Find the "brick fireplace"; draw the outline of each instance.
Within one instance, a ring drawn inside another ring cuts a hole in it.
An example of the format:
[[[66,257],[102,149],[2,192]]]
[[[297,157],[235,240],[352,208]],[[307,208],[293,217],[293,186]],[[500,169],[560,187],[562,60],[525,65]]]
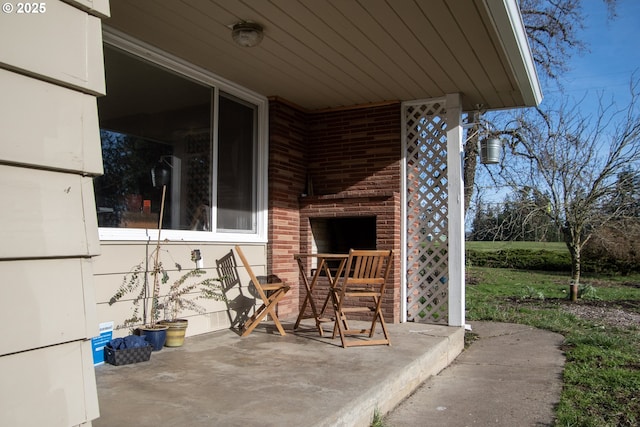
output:
[[[335,195],[331,196],[305,197],[301,199],[300,217],[301,221],[300,237],[301,251],[306,252],[323,252],[346,253],[350,248],[361,249],[393,248],[395,230],[394,199],[395,194],[390,194],[347,196]]]
[[[347,253],[351,248],[368,250],[377,248],[377,218],[374,214],[370,216],[365,214],[356,216],[343,216],[327,217],[310,215],[309,220],[312,236],[312,248],[313,252],[322,253]]]
[[[396,253],[396,266],[399,260],[399,234],[401,226],[399,204],[399,193],[374,192],[370,194],[317,196],[300,198],[300,249],[302,253],[322,252],[328,250],[346,253],[350,248],[365,249],[394,249]],[[392,273],[387,293],[387,297],[383,302],[383,313],[387,321],[398,322],[399,298],[399,271],[397,267]],[[353,227],[350,233],[337,235],[336,231],[347,231],[346,227],[330,230],[321,233],[315,232],[313,225],[325,223],[329,220],[346,220]],[[368,229],[374,236],[373,242],[362,237],[362,233]],[[320,294],[326,294],[326,290],[322,288],[323,283],[320,288]],[[334,242],[327,245],[327,240]]]
[[[299,273],[292,255],[299,253],[313,253],[322,248],[347,252],[351,245],[374,244],[377,249],[394,249],[395,261],[383,307],[386,321],[396,323],[400,321],[400,302],[401,174],[401,104],[396,102],[363,107],[315,112],[308,112],[279,99],[272,99],[269,108],[270,147],[269,172],[269,272],[292,284],[293,288],[285,302],[280,304],[278,310],[283,316],[295,317],[305,293],[299,287]],[[358,224],[359,219],[363,227],[376,227],[370,232],[360,231],[372,235],[374,241],[350,240],[339,242],[332,236],[332,247],[327,247],[327,230]],[[331,223],[332,218],[343,220]],[[326,228],[324,238],[320,230]]]
[[[401,125],[400,104],[396,102],[374,106],[318,112],[306,112],[281,100],[273,99],[270,105],[270,160],[269,189],[270,195],[269,266],[270,272],[295,285],[287,301],[279,307],[280,316],[294,318],[305,294],[299,287],[298,270],[292,254],[331,251],[347,252],[349,247],[393,249],[395,254],[394,266],[383,304],[383,313],[387,321],[397,323],[400,319],[400,306],[401,176]]]

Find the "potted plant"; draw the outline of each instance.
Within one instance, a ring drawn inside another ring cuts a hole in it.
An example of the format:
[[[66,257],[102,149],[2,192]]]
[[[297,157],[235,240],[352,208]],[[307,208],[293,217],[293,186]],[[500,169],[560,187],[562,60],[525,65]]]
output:
[[[162,200],[158,228],[158,236],[155,250],[152,254],[152,269],[149,271],[149,258],[134,267],[129,275],[125,275],[122,284],[116,293],[109,301],[110,306],[127,294],[137,292],[132,302],[134,307],[132,317],[126,319],[124,323],[116,328],[127,327],[133,330],[133,326],[142,322],[142,326],[138,328],[140,335],[144,335],[155,351],[161,350],[165,343],[168,326],[158,324],[159,316],[160,277],[166,275],[159,258],[161,246],[161,234],[166,192],[166,186],[162,187]],[[148,281],[149,272],[153,278],[153,288],[149,290]],[[140,306],[142,302],[143,314],[140,318]],[[147,309],[150,314],[147,316]]]
[[[137,325],[142,325],[137,328],[140,335],[144,335],[156,352],[163,347],[168,326],[159,324],[160,312],[159,294],[160,290],[160,276],[165,274],[157,255],[160,249],[156,247],[151,270],[148,259],[134,266],[130,272],[124,276],[122,283],[114,295],[109,299],[109,305],[112,305],[128,294],[134,294],[132,301],[133,309],[131,317],[127,318],[121,325],[117,325],[115,329],[128,328],[133,333]],[[153,288],[149,290],[149,275],[153,276]]]
[[[198,268],[196,262],[196,268],[188,271],[181,276],[171,284],[167,293],[159,307],[164,310],[165,319],[160,322],[160,324],[168,325],[167,338],[165,345],[169,347],[177,347],[183,345],[187,327],[188,327],[188,320],[180,317],[184,310],[191,310],[201,314],[206,312],[205,308],[197,302],[200,299],[213,299],[219,301],[225,299],[220,283],[220,278],[203,278],[206,274],[205,270]],[[169,281],[167,273],[163,271],[164,275],[161,283],[166,283]],[[191,261],[196,261],[196,251],[192,251]],[[181,266],[176,263],[176,267],[178,271],[182,271]]]
[[[160,253],[163,249],[160,235],[161,229],[159,225],[158,238],[155,249],[147,259],[132,268],[131,272],[124,276],[122,284],[109,302],[110,306],[128,294],[134,294],[132,316],[116,327],[117,329],[128,327],[132,329],[137,325],[143,324],[138,329],[141,335],[145,335],[156,351],[161,349],[164,345],[171,346],[180,346],[184,341],[184,336],[188,323],[186,319],[178,319],[179,315],[185,310],[192,310],[198,313],[205,313],[205,308],[197,303],[198,299],[207,299],[224,300],[224,295],[221,291],[220,278],[204,278],[206,271],[197,267],[185,273],[171,284],[165,297],[161,297],[163,285],[170,282],[169,276],[160,259]],[[160,225],[162,222],[166,185],[163,190],[160,218]],[[192,251],[192,261],[196,262],[196,251]],[[176,268],[180,273],[182,269],[180,264],[175,263]],[[153,278],[152,288],[149,285],[149,275]],[[165,319],[160,322],[160,316],[163,311]]]

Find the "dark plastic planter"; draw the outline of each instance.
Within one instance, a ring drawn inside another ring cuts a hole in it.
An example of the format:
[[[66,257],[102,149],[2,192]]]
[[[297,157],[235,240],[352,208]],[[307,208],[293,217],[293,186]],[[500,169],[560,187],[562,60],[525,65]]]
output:
[[[157,325],[153,327],[146,327],[140,328],[140,336],[144,336],[146,341],[150,343],[154,351],[158,351],[162,349],[164,345],[166,340],[166,336],[168,327],[163,325]]]

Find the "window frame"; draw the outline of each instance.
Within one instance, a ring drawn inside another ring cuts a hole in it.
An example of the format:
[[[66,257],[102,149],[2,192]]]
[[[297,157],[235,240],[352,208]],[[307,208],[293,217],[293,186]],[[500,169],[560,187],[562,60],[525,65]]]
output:
[[[146,61],[213,88],[213,120],[211,131],[213,135],[212,176],[212,200],[217,200],[218,123],[220,91],[226,93],[257,107],[256,127],[255,131],[257,140],[255,168],[256,202],[255,210],[256,232],[238,230],[202,231],[161,229],[161,238],[177,241],[218,242],[246,242],[267,243],[268,199],[268,101],[266,97],[216,75],[206,70],[111,28],[103,26],[103,42]],[[126,241],[144,241],[158,239],[159,229],[114,228],[98,227],[99,239],[103,241],[119,240]],[[216,225],[217,210],[213,205],[211,221]]]

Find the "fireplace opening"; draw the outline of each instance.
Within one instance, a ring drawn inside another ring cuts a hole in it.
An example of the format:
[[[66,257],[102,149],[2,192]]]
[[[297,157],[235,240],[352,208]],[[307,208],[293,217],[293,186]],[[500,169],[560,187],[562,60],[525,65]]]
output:
[[[376,243],[377,239],[376,230],[376,216],[361,216],[359,217],[317,218],[310,218],[310,222],[313,239],[314,249],[318,253],[348,253],[350,249],[376,249]]]

